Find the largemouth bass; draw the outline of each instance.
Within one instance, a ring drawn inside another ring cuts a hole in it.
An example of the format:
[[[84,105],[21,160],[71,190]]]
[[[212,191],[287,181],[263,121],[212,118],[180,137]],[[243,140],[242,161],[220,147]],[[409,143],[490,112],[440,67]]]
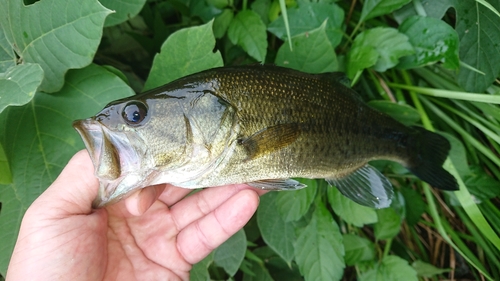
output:
[[[455,178],[441,167],[451,146],[444,137],[419,127],[407,127],[387,115],[367,106],[354,91],[342,83],[342,75],[338,73],[309,74],[281,67],[256,65],[216,68],[184,77],[163,86],[138,95],[112,102],[94,117],[74,122],[74,126],[81,136],[91,156],[100,185],[99,194],[94,203],[94,207],[101,207],[116,202],[136,190],[153,184],[166,183],[189,189],[240,183],[246,183],[259,188],[277,190],[292,190],[306,187],[291,178],[323,178],[340,190],[342,194],[363,205],[379,208],[390,205],[393,189],[389,180],[369,164],[370,160],[385,159],[399,162],[422,180],[439,189],[450,190],[458,189]]]

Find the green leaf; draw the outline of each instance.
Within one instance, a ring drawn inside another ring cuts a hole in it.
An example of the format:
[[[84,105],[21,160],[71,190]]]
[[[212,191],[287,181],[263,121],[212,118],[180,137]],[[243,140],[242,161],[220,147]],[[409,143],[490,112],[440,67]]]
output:
[[[227,30],[234,16],[234,12],[230,9],[224,9],[222,13],[215,18],[213,25],[213,30],[215,38],[219,39],[223,37]]]
[[[266,27],[258,14],[250,10],[246,10],[238,13],[231,22],[228,29],[228,36],[232,43],[240,46],[253,58],[259,62],[264,62],[267,51],[267,40]]]
[[[223,66],[222,58],[219,51],[213,52],[215,44],[215,39],[212,30],[212,25],[213,21],[200,26],[187,28],[178,31],[169,36],[162,46],[160,53],[155,56],[150,74],[145,84],[145,91],[157,87],[158,87],[184,76],[212,68]]]
[[[263,23],[267,26],[269,22],[269,12],[271,5],[271,0],[255,0],[251,5],[251,9],[260,16],[261,19]]]
[[[37,64],[32,64],[28,63],[28,64],[19,65],[11,67],[4,73],[0,73],[0,114],[7,106],[12,105],[19,106],[28,103],[33,97],[43,78],[43,69]]]
[[[22,61],[29,63],[39,63],[45,74],[40,90],[47,92],[56,92],[63,86],[65,73],[70,69],[81,68],[90,64],[101,40],[103,26],[105,17],[112,12],[105,8],[96,0],[81,1],[77,0],[58,1],[54,0],[44,0],[28,6],[24,6],[22,1],[0,1],[0,24],[4,29],[8,41],[13,45],[16,52]]]
[[[431,278],[435,276],[441,274],[452,271],[449,269],[444,269],[438,268],[428,263],[424,262],[420,260],[418,260],[414,262],[413,261],[412,266],[417,273],[417,275],[423,277],[427,278]]]
[[[361,281],[402,281],[400,280],[409,281],[418,281],[417,274],[415,270],[409,265],[407,261],[397,256],[390,255],[383,258],[382,263],[374,268],[363,273],[359,276],[358,280]]]
[[[484,169],[478,166],[473,166],[471,170],[471,174],[464,178],[464,182],[468,189],[470,193],[476,197],[480,202],[485,201],[489,199],[494,198],[500,195],[500,182],[495,179],[484,171]]]
[[[5,34],[0,23],[0,73],[4,72],[9,68],[16,65],[16,57],[12,48],[12,47],[5,36]]]
[[[361,227],[366,224],[371,224],[377,222],[377,215],[375,209],[360,205],[348,198],[343,195],[339,192],[337,188],[333,187],[329,187],[327,191],[328,200],[332,208],[336,214],[349,224],[353,224],[354,226]]]
[[[441,19],[449,9],[449,8],[454,6],[457,0],[442,0],[438,1],[432,0],[420,0],[421,5],[427,17],[431,17],[437,19]],[[400,9],[394,12],[394,17],[396,21],[400,24],[407,18],[411,16],[418,15],[418,13],[415,8],[416,4],[411,2],[404,6]]]
[[[276,204],[281,215],[285,222],[293,221],[297,221],[305,215],[309,209],[315,197],[317,189],[317,181],[312,179],[301,179],[300,182],[307,185],[307,187],[296,191],[284,192],[279,192],[276,200]]]
[[[206,23],[212,20],[218,15],[222,12],[221,11],[220,9],[212,5],[208,5],[207,1],[190,1],[189,4],[190,16],[193,17],[197,16],[198,17],[204,22]]]
[[[108,16],[105,21],[105,26],[110,26],[119,24],[128,20],[136,16],[140,12],[146,1],[147,0],[100,0],[101,4],[111,10],[116,12]]]
[[[294,257],[294,244],[296,240],[295,227],[293,223],[289,222],[285,222],[279,213],[276,201],[278,194],[275,192],[270,192],[261,197],[259,207],[257,211],[257,221],[262,237],[266,244],[288,263],[290,263]]]
[[[415,54],[401,58],[398,67],[407,69],[414,68],[434,63],[439,61],[443,62],[443,66],[450,69],[459,69],[458,45],[459,43],[457,32],[449,25],[441,20],[428,17],[413,16],[406,19],[399,27],[400,32],[407,35],[416,52]]]
[[[383,15],[388,14],[400,8],[407,3],[408,3],[412,0],[368,0],[365,1],[362,9],[360,21],[365,21],[372,18]]]
[[[214,257],[214,253],[213,252],[209,254],[209,255],[199,262],[193,265],[193,266],[189,273],[190,273],[190,281],[209,281],[211,280],[208,268],[213,261]]]
[[[282,45],[278,51],[277,56],[275,61],[277,65],[291,68],[310,73],[318,73],[335,71],[338,66],[336,55],[334,49],[327,37],[325,31],[325,22],[319,28],[308,33],[306,33],[292,37],[293,52],[291,51],[287,41]]]
[[[357,73],[357,72],[375,65],[379,57],[379,53],[377,51],[373,46],[363,45],[353,46],[348,53],[347,58],[347,76],[351,79],[353,79]]]
[[[343,242],[345,250],[345,257],[344,257],[346,265],[352,266],[360,262],[373,260],[375,257],[375,247],[373,243],[369,240],[356,235],[351,234],[343,235]]]
[[[342,236],[336,223],[324,205],[319,201],[314,212],[310,222],[299,236],[295,245],[295,251],[296,261],[302,274],[306,280],[341,280],[345,266],[344,259],[344,247],[342,241]]]
[[[383,209],[376,210],[378,217],[378,222],[374,226],[375,236],[377,240],[383,240],[390,239],[396,236],[400,231],[402,219],[393,208],[387,208]]]
[[[376,109],[389,115],[393,118],[406,125],[409,126],[415,125],[420,119],[420,115],[418,111],[414,108],[408,105],[398,104],[393,102],[382,100],[374,100],[369,102],[368,101],[368,105]]]
[[[465,177],[471,174],[468,163],[467,157],[467,153],[463,144],[459,139],[454,136],[450,134],[441,132],[440,134],[446,138],[450,142],[451,148],[449,153],[449,157],[455,168],[462,177]]]
[[[458,84],[467,91],[472,92],[482,92],[491,85],[500,72],[500,32],[500,21],[497,15],[482,5],[474,1],[458,1],[456,6],[457,16],[456,30],[460,39],[460,48],[459,55],[462,61],[476,69],[483,72],[484,75],[476,72],[461,65],[457,79]],[[500,2],[496,1],[492,1],[492,5],[498,10],[500,9]]]
[[[12,176],[10,168],[9,163],[2,145],[0,144],[0,184],[10,184],[12,181]],[[1,207],[0,210],[1,212]]]
[[[333,3],[313,3],[301,2],[298,8],[287,10],[290,29],[290,33],[292,37],[309,32],[318,28],[326,22],[324,29],[330,43],[334,48],[340,44],[343,34],[342,27],[344,20],[344,11],[337,5]],[[281,16],[269,25],[268,30],[282,40],[286,40],[287,36],[283,16]]]
[[[409,226],[413,226],[417,224],[420,220],[421,216],[427,209],[427,205],[423,199],[421,194],[416,191],[408,187],[404,187],[400,189],[400,190],[405,200],[406,217],[405,218]]]
[[[247,245],[245,232],[242,230],[240,230],[220,246],[214,250],[214,263],[221,267],[231,276],[235,275],[242,262],[244,258]]]
[[[358,60],[368,60],[372,64],[374,53],[373,48],[378,54],[377,60],[373,68],[377,71],[382,72],[394,66],[398,63],[400,57],[413,54],[414,52],[412,45],[408,41],[408,37],[393,28],[377,27],[378,28],[369,29],[361,33],[356,37],[348,54],[348,76],[351,77],[351,75],[364,68],[368,67],[369,63],[363,63]]]
[[[273,279],[270,274],[266,267],[264,265],[252,260],[251,260],[247,262],[250,264],[252,272],[254,275],[253,276],[249,274],[245,273],[243,276],[243,281],[273,281]]]
[[[84,147],[83,143],[79,135],[72,127],[72,122],[77,119],[86,118],[98,112],[108,103],[113,100],[135,94],[120,78],[98,66],[91,65],[83,69],[70,71],[67,76],[67,80],[64,87],[56,94],[37,93],[32,101],[21,107],[8,107],[0,116],[0,142],[3,146],[10,164],[13,181],[11,185],[0,185],[0,201],[2,205],[2,211],[0,215],[0,253],[0,273],[4,275],[16,240],[22,217],[29,206],[55,179],[72,155]]]

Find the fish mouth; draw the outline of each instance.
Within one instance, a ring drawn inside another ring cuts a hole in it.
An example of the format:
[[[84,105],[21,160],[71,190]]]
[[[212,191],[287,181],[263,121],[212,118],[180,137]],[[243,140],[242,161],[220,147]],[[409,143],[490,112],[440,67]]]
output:
[[[101,208],[116,202],[125,197],[132,190],[133,183],[130,183],[130,177],[127,177],[128,172],[140,169],[140,155],[134,150],[133,145],[130,145],[129,140],[125,134],[110,131],[96,120],[90,118],[88,119],[73,121],[73,126],[80,135],[88,151],[95,169],[95,176],[99,179],[100,185],[98,193],[92,204],[92,208]],[[125,186],[123,182],[129,183]]]

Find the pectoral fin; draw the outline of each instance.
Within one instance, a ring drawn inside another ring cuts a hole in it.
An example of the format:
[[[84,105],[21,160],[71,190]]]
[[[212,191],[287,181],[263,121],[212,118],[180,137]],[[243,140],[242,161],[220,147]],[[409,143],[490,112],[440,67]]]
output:
[[[250,186],[266,190],[295,190],[304,188],[306,185],[292,179],[270,179],[268,180],[264,180],[247,183]]]
[[[281,124],[266,128],[254,134],[247,138],[242,140],[240,144],[246,149],[248,157],[247,160],[250,160],[266,154],[284,147],[290,144],[295,141],[300,134],[300,130],[298,124],[294,123],[290,123],[288,124]]]
[[[329,184],[337,187],[342,194],[359,204],[370,207],[377,208],[387,208],[391,203],[394,191],[392,185],[389,180],[376,169],[373,167],[367,164],[348,176],[338,179],[326,179]]]

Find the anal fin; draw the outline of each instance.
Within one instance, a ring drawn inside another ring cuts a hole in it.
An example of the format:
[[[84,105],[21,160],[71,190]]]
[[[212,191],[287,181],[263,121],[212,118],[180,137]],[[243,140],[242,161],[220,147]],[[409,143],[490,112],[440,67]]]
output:
[[[267,190],[294,190],[301,189],[307,187],[306,185],[292,179],[269,179],[267,180],[263,180],[247,183],[249,185],[256,188]]]
[[[359,204],[374,208],[387,208],[391,203],[394,192],[392,185],[388,179],[375,168],[367,164],[362,167],[351,174],[342,178],[336,179],[325,179],[329,184],[334,186],[345,196]]]

